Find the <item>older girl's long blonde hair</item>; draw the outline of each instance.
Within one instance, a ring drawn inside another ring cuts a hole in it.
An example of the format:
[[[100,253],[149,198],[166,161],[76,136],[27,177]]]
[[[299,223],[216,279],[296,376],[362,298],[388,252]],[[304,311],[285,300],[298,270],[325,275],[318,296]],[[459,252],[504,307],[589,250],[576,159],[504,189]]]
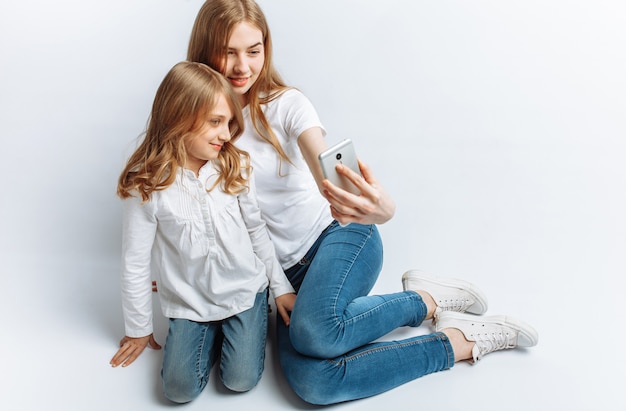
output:
[[[270,31],[265,17],[259,5],[254,0],[207,0],[198,12],[192,31],[189,44],[187,60],[204,63],[225,75],[228,44],[235,25],[245,21],[255,26],[262,32],[265,54],[264,64],[257,80],[248,92],[250,112],[252,123],[258,134],[266,141],[274,147],[281,160],[291,162],[271,128],[262,110],[261,105],[269,102],[278,97],[290,87],[286,85],[273,65],[272,58],[272,41]]]
[[[235,147],[233,143],[243,132],[244,123],[238,98],[222,75],[204,64],[189,62],[182,62],[175,65],[167,74],[157,90],[144,139],[129,159],[118,180],[117,195],[122,198],[127,198],[137,193],[141,195],[143,201],[148,201],[152,193],[169,187],[175,180],[178,169],[184,167],[187,157],[185,146],[186,139],[194,138],[194,133],[202,128],[221,95],[225,96],[234,117],[229,125],[232,139],[223,145],[217,159],[220,175],[216,182],[209,190],[221,185],[222,190],[230,194],[236,194],[246,189],[250,166],[248,153]]]

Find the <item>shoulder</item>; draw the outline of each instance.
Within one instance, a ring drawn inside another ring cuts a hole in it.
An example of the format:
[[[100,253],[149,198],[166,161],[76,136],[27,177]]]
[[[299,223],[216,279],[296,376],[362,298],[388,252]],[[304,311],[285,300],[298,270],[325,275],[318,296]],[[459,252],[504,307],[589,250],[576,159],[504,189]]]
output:
[[[305,104],[310,104],[310,102],[306,95],[296,88],[290,87],[284,89],[276,91],[264,97],[265,103],[263,104],[269,107],[291,107],[295,105],[298,106]]]
[[[290,88],[283,91],[267,104],[265,111],[266,115],[282,118],[286,121],[289,119],[294,119],[316,115],[316,109],[306,95],[299,90],[294,88]]]
[[[296,88],[288,88],[282,92],[278,98],[282,101],[291,103],[296,102],[301,102],[310,104],[310,100],[308,98],[303,92]]]

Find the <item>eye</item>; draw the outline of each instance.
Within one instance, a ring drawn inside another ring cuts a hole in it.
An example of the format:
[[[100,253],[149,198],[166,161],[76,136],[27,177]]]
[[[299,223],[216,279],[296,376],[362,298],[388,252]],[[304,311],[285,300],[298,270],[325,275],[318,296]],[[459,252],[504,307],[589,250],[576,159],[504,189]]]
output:
[[[209,120],[210,124],[214,126],[218,126],[221,122],[221,120],[219,119],[213,119]]]

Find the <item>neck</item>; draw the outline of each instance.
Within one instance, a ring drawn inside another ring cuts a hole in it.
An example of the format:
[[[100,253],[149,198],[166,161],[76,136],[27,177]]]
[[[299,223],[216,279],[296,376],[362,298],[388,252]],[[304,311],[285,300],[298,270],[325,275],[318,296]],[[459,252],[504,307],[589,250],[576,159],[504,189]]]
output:
[[[199,171],[204,165],[208,161],[201,162],[191,161],[187,161],[187,162],[184,166],[184,168],[194,172],[195,176],[199,178]]]
[[[249,102],[249,98],[248,93],[245,94],[237,96],[239,97],[239,101],[241,105],[242,109],[243,108],[247,106]]]

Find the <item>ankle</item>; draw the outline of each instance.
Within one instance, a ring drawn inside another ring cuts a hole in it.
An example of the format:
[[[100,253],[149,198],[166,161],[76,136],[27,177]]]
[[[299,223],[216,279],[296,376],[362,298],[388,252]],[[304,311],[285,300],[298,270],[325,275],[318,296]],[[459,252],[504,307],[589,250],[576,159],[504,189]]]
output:
[[[431,295],[427,292],[422,290],[415,290],[415,292],[421,296],[422,300],[423,301],[427,308],[427,313],[425,319],[426,320],[432,320],[434,317],[435,312],[437,307],[437,305],[435,301]]]
[[[456,362],[473,359],[472,350],[475,344],[475,343],[466,339],[464,333],[458,329],[454,328],[448,328],[441,330],[448,338],[452,347],[454,355],[454,361]]]

